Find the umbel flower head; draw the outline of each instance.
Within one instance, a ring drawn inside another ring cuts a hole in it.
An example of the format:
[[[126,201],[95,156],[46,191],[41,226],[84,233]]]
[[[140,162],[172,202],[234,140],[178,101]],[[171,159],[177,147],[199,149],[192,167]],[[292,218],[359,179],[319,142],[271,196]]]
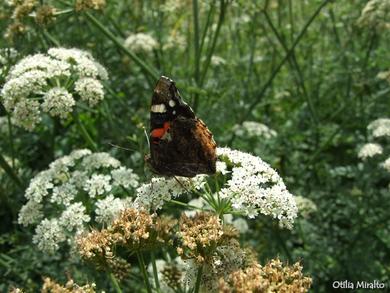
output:
[[[264,266],[255,263],[243,269],[232,272],[226,279],[221,278],[219,282],[219,293],[226,293],[267,292],[275,293],[280,292],[299,293],[308,292],[312,282],[311,278],[307,277],[302,274],[302,267],[298,262],[291,266],[284,266],[279,259],[273,259]]]
[[[144,33],[134,33],[136,34],[132,34],[127,37],[124,43],[125,47],[137,53],[140,52],[149,53],[156,49],[158,45],[158,43],[151,35]]]
[[[138,177],[131,169],[123,167],[120,162],[106,153],[93,153],[88,149],[73,151],[70,155],[62,157],[51,163],[48,169],[37,174],[31,181],[25,193],[27,203],[21,208],[18,221],[23,225],[36,225],[35,233],[33,240],[40,250],[50,253],[55,252],[65,240],[72,243],[76,234],[82,233],[89,226],[108,224],[123,210],[131,205],[131,199],[124,197],[138,186]]]
[[[293,222],[297,215],[297,207],[293,196],[287,189],[283,181],[274,169],[259,158],[250,154],[228,148],[217,148],[218,159],[217,164],[217,173],[225,177],[224,180],[225,184],[215,192],[215,197],[219,197],[230,203],[233,210],[251,218],[256,217],[259,213],[270,216],[278,220],[282,227],[292,228]],[[149,210],[156,210],[161,208],[165,203],[182,194],[201,189],[207,186],[207,176],[203,175],[199,175],[191,179],[178,177],[173,179],[159,178],[153,178],[151,183],[147,183],[140,186],[137,190],[137,196],[134,202],[134,207],[138,208],[142,207]]]
[[[84,102],[92,107],[98,104],[104,97],[102,81],[108,78],[107,73],[103,66],[96,62],[92,56],[87,52],[77,49],[53,48],[48,50],[47,54],[37,54],[28,56],[18,62],[9,72],[4,85],[1,91],[1,100],[7,111],[11,113],[16,125],[20,126],[28,130],[33,130],[40,121],[42,112],[46,113],[53,117],[59,117],[63,119],[69,116],[72,112],[77,100]]]
[[[174,234],[173,230],[177,221],[165,216],[157,217],[156,214],[151,215],[144,210],[137,210],[133,208],[129,208],[122,211],[112,224],[106,228],[99,231],[95,230],[88,233],[84,233],[78,236],[76,241],[78,248],[80,254],[84,260],[94,263],[98,268],[109,269],[121,278],[125,275],[129,268],[126,268],[126,262],[121,258],[114,254],[115,249],[120,246],[124,248],[129,252],[140,252],[154,249],[162,245],[172,244]]]

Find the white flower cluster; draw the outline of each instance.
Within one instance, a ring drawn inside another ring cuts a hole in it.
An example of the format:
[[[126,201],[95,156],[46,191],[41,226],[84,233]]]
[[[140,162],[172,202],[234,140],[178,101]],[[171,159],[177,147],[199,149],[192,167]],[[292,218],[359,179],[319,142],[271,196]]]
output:
[[[146,183],[140,186],[137,190],[137,196],[134,202],[134,208],[142,208],[154,211],[161,208],[164,204],[166,202],[181,195],[194,189],[200,189],[205,183],[204,178],[205,180],[205,175],[199,175],[193,178],[179,177],[170,178],[168,179],[163,177],[153,178],[150,183]]]
[[[94,106],[104,98],[104,90],[101,81],[108,78],[107,72],[103,66],[96,62],[89,53],[78,49],[53,48],[48,50],[47,54],[37,54],[28,56],[18,62],[8,73],[7,80],[1,91],[2,101],[7,111],[11,113],[17,125],[31,131],[41,120],[41,111],[45,112],[54,117],[66,118],[72,111],[78,98],[92,106]]]
[[[128,49],[137,53],[140,52],[150,53],[151,52],[158,47],[158,43],[151,35],[144,33],[135,33],[137,34],[132,34],[128,36],[124,42],[124,46],[128,48]]]
[[[69,155],[60,158],[51,163],[48,169],[37,174],[31,181],[25,193],[28,202],[20,209],[18,222],[24,226],[36,224],[36,232],[33,241],[40,249],[49,253],[55,252],[63,241],[67,240],[71,243],[75,235],[81,233],[86,227],[97,223],[108,224],[124,209],[131,206],[131,198],[126,198],[138,185],[138,177],[131,169],[121,166],[120,162],[106,153],[93,153],[88,149],[74,151]]]
[[[390,137],[390,119],[386,118],[380,118],[371,122],[367,127],[367,128],[374,138],[383,137]]]
[[[214,54],[211,58],[211,65],[218,67],[219,66],[225,65],[228,62],[225,59],[219,56],[215,55]]]
[[[232,128],[236,136],[241,137],[249,137],[247,138],[256,137],[270,139],[277,136],[277,132],[276,131],[261,123],[256,122],[252,121],[245,121],[240,125],[236,125]]]
[[[294,197],[286,188],[285,184],[276,171],[258,157],[254,156],[250,154],[227,148],[217,148],[218,157],[226,158],[233,166],[231,173],[231,178],[219,192],[219,197],[231,200],[233,209],[241,212],[251,218],[253,218],[259,214],[269,215],[278,220],[282,227],[292,228],[294,220],[297,216],[297,208]]]
[[[390,29],[390,0],[369,0],[363,9],[360,18],[358,19],[358,23],[363,26],[373,27],[377,27],[380,29]]]
[[[217,148],[219,159],[217,163],[217,172],[231,177],[218,192],[219,197],[231,201],[233,209],[238,211],[252,219],[260,213],[271,216],[279,220],[280,225],[286,227],[291,228],[294,220],[297,216],[297,208],[294,198],[289,192],[277,172],[259,158],[249,154],[227,148]],[[152,182],[141,185],[137,190],[137,196],[134,202],[134,208],[144,208],[153,211],[162,207],[164,203],[185,193],[194,190],[203,188],[206,183],[206,176],[199,175],[191,179],[179,177],[171,178],[152,178]],[[233,165],[232,171],[228,171],[226,160]],[[200,207],[203,203],[194,203],[194,205]],[[241,222],[238,226],[244,226]]]
[[[383,71],[378,73],[377,76],[378,79],[385,80],[390,83],[390,70],[388,71]]]
[[[368,158],[373,157],[377,155],[382,154],[383,150],[381,146],[379,144],[375,143],[367,143],[363,145],[359,151],[358,156],[361,159],[365,160]]]

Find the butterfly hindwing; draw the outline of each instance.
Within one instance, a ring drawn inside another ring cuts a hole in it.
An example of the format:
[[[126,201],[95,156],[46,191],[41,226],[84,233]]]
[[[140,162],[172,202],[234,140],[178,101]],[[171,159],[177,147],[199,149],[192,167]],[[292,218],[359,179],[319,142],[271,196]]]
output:
[[[214,174],[216,171],[216,146],[211,133],[203,121],[196,117],[192,110],[182,99],[173,81],[165,77],[161,77],[157,84],[152,97],[151,117],[150,149],[151,153],[148,161],[153,171],[161,175],[170,176],[179,176],[192,177],[198,174]]]

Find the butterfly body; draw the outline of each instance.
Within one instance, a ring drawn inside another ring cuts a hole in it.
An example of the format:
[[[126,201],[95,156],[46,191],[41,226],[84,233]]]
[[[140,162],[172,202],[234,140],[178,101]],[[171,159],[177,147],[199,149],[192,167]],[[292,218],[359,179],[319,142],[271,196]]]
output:
[[[176,176],[193,177],[199,174],[214,174],[216,171],[216,146],[211,133],[203,121],[197,117],[191,108],[182,99],[173,81],[164,76],[159,79],[153,93],[150,118],[150,124],[151,128],[150,137],[150,155],[145,159],[155,173],[166,176]]]

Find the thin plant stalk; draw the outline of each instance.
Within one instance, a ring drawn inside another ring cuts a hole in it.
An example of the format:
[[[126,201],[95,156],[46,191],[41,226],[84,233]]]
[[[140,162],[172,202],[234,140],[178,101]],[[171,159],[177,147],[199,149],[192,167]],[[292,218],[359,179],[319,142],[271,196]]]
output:
[[[203,269],[203,265],[200,265],[199,269],[198,267],[197,277],[194,290],[194,293],[198,293],[200,289],[200,285],[202,276]]]
[[[2,155],[1,153],[0,156],[0,165],[8,175],[16,184],[16,185],[22,189],[24,188],[24,185],[22,181],[14,170],[8,163]]]
[[[293,44],[288,51],[284,57],[273,71],[267,81],[264,85],[260,92],[254,100],[248,107],[247,111],[244,111],[239,124],[240,124],[247,119],[252,111],[257,105],[259,103],[266,92],[271,85],[274,79],[277,75],[285,63],[290,57],[310,26],[319,14],[324,7],[331,1],[329,0],[324,0],[313,14],[306,23],[295,40]]]
[[[110,31],[96,18],[91,14],[87,11],[85,14],[88,20],[105,35],[112,41],[129,57],[141,68],[145,75],[157,80],[159,77],[158,71],[149,64],[148,64],[142,60],[136,55],[124,46],[122,41],[118,38]]]
[[[158,276],[158,272],[157,269],[155,256],[153,252],[151,252],[151,258],[152,262],[153,272],[156,288],[159,293],[160,290],[160,285]]]
[[[152,293],[152,291],[148,276],[145,267],[146,267],[142,253],[138,252],[137,253],[137,257],[139,264],[141,272],[143,276],[144,282],[148,293]]]
[[[198,0],[194,0],[192,1],[193,13],[193,17],[194,37],[194,41],[193,39],[194,45],[194,76],[195,82],[197,86],[199,85],[200,71],[200,46],[199,25],[199,15]],[[193,103],[194,109],[196,110],[199,97],[199,94],[195,93]]]
[[[220,9],[218,21],[216,30],[213,38],[212,41],[210,49],[206,58],[205,64],[200,80],[200,82],[199,86],[202,86],[205,80],[211,61],[212,56],[215,50],[216,45],[219,35],[225,16],[227,5],[227,4],[224,0],[220,0]]]
[[[79,115],[77,111],[74,111],[73,116],[76,122],[77,126],[81,133],[85,141],[88,145],[93,151],[97,151],[97,146],[96,144],[90,135],[81,121],[79,117]]]
[[[117,293],[121,293],[123,292],[120,287],[118,282],[114,275],[111,273],[110,272],[109,276],[112,284],[114,288]]]

